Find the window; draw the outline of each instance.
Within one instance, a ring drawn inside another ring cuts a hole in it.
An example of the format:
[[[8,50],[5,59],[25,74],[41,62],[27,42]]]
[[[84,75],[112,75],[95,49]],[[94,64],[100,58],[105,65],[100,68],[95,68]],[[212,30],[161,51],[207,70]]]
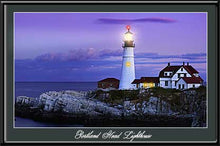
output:
[[[194,76],[198,77],[199,76],[196,72],[194,75]]]
[[[182,85],[182,89],[184,89],[185,88],[183,83]]]
[[[152,82],[150,82],[149,85],[150,88],[154,87],[154,83]]]
[[[163,74],[166,76],[167,76],[167,73]]]
[[[178,78],[180,78],[180,73],[178,73]]]
[[[177,82],[176,80],[175,83],[175,87],[177,83]]]
[[[193,84],[193,88],[195,88],[195,84]]]
[[[181,71],[183,71],[183,68],[181,68]]]
[[[186,77],[186,73],[185,72],[184,77]]]
[[[181,89],[181,85],[180,83],[178,89]]]
[[[168,86],[168,81],[165,81],[165,86]]]

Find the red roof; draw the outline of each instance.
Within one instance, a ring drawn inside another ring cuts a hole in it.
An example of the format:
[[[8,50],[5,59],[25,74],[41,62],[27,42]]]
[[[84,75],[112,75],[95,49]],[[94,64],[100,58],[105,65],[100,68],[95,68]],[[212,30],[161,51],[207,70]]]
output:
[[[171,76],[164,76],[164,72],[166,71],[170,72],[168,71],[172,72],[172,76],[173,75],[178,71],[181,66],[168,66],[166,67],[162,70],[160,71],[159,76],[160,77],[168,77],[168,78]]]
[[[159,77],[141,77],[141,79],[140,79],[142,83],[145,82],[150,82],[159,83]]]
[[[136,79],[131,83],[134,84],[139,84],[140,83],[140,79]]]
[[[150,83],[148,82],[159,83],[159,77],[141,77],[141,79],[135,79],[132,83],[132,84],[136,84],[146,82]]]
[[[199,83],[199,84],[203,82],[202,78],[200,77],[184,77],[182,78],[185,82],[190,84],[191,83]]]
[[[200,73],[198,71],[194,69],[191,65],[185,65],[187,66],[182,66],[192,75],[194,73]]]
[[[104,79],[97,82],[119,82],[119,80],[115,78],[108,78]]]
[[[164,68],[164,69],[160,71],[159,76],[160,77],[165,77],[169,78],[172,77],[182,66],[185,70],[186,69],[187,72],[193,76],[194,73],[200,73],[198,71],[194,69],[191,65],[183,65],[179,66],[168,66]],[[172,76],[164,76],[164,72],[167,72],[165,71],[170,72],[168,71],[172,72]]]

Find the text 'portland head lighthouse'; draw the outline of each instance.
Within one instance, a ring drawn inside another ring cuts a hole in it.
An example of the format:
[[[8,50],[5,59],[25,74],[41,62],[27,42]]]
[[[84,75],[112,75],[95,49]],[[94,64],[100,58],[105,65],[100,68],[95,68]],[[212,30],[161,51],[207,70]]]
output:
[[[123,52],[122,68],[121,73],[121,77],[119,87],[119,89],[124,90],[128,89],[132,89],[133,87],[133,85],[131,84],[135,78],[135,74],[134,57],[134,49],[135,43],[134,45],[133,35],[130,31],[130,27],[131,28],[128,24],[126,27],[127,31],[124,35]]]

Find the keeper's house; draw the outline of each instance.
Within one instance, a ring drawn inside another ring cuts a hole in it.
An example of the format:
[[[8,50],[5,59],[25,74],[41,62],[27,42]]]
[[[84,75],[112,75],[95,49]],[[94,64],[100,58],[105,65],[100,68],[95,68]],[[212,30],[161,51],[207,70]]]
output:
[[[186,89],[195,87],[196,88],[202,85],[203,83],[203,79],[199,76],[199,72],[195,69],[188,63],[185,65],[184,61],[183,64],[179,66],[171,66],[170,63],[162,70],[160,71],[159,76],[160,83],[160,87],[166,88],[181,89]]]
[[[115,78],[108,78],[98,81],[98,88],[105,89],[118,89],[119,87],[119,80]]]
[[[135,79],[132,83],[134,89],[136,89],[145,88],[143,89],[154,87],[161,87],[165,88],[178,89],[182,90],[192,88],[197,88],[203,85],[203,79],[199,76],[199,72],[190,65],[188,64],[190,63],[185,64],[183,61],[183,64],[178,66],[171,66],[170,63],[163,69],[160,71],[159,76],[160,77],[142,77],[139,79]]]

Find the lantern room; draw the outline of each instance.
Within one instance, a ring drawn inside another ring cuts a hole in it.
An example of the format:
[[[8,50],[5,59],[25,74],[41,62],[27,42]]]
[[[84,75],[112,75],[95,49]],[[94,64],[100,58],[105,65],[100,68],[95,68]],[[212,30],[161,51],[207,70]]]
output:
[[[124,41],[123,39],[124,43],[123,45],[124,49],[126,47],[134,47],[135,45],[134,44],[133,33],[129,30],[131,29],[130,25],[127,25],[126,27],[127,31],[124,35]]]

